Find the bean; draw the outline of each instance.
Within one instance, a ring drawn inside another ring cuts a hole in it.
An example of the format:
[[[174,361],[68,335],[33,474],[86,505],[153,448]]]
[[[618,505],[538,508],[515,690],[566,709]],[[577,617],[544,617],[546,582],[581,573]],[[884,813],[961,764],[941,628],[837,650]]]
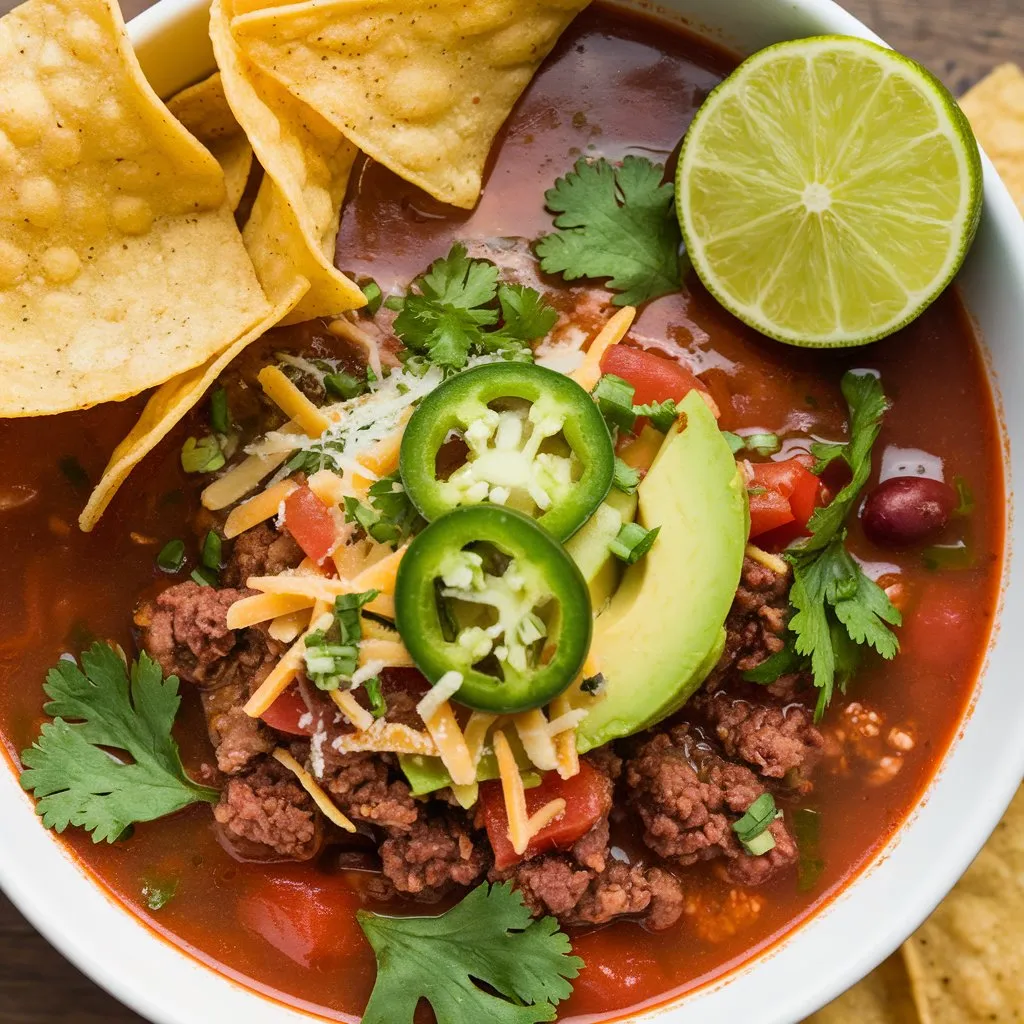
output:
[[[949,484],[929,478],[904,476],[891,478],[878,485],[869,493],[861,512],[862,525],[868,538],[880,546],[897,547],[918,544],[931,539],[945,527],[958,502],[957,493]]]

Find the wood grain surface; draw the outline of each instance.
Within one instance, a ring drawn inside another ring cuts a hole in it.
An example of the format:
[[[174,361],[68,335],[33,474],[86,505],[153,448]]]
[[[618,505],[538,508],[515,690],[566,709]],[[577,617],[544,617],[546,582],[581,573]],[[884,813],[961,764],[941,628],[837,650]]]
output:
[[[844,0],[843,5],[887,40],[890,44],[930,67],[955,92],[960,94],[997,64],[1008,61],[1024,62],[1024,0]],[[126,1009],[81,974],[39,936],[0,893],[0,1024],[144,1024],[143,1018]],[[144,0],[121,0],[127,18],[150,5]],[[0,0],[0,13],[14,5],[6,0]]]

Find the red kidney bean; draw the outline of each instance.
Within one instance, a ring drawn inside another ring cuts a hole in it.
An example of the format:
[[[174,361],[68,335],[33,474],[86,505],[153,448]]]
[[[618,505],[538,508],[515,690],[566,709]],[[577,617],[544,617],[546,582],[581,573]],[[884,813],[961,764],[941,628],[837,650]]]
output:
[[[958,502],[958,496],[954,488],[944,482],[924,477],[903,476],[891,478],[881,483],[870,492],[861,510],[861,519],[864,530],[869,539],[880,545],[894,547],[917,544],[932,538],[944,528]]]

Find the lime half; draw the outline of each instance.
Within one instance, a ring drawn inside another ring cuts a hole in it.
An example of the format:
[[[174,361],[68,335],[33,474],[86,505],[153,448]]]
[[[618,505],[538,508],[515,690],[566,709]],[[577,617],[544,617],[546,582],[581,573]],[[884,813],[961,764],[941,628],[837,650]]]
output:
[[[716,89],[698,111],[684,141],[677,177],[677,203],[680,223],[693,266],[708,289],[737,317],[769,336],[800,346],[850,346],[868,343],[901,328],[930,304],[957,273],[977,229],[983,199],[979,150],[967,121],[947,89],[922,66],[892,51],[855,37],[825,36],[777,44],[752,56]]]

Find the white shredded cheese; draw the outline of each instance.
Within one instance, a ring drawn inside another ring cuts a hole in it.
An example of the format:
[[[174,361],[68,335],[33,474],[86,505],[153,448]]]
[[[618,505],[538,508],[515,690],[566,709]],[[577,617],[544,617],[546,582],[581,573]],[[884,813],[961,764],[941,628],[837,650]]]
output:
[[[425,722],[429,722],[436,715],[442,704],[454,696],[461,687],[464,679],[462,673],[453,670],[445,673],[432,687],[417,705],[417,711]]]
[[[379,659],[372,659],[360,667],[352,674],[351,681],[352,688],[356,688],[368,680],[379,674],[386,666],[386,661]]]
[[[322,779],[324,775],[325,762],[323,750],[323,746],[327,739],[328,735],[322,719],[317,722],[317,727],[310,740],[310,767],[315,778]]]

